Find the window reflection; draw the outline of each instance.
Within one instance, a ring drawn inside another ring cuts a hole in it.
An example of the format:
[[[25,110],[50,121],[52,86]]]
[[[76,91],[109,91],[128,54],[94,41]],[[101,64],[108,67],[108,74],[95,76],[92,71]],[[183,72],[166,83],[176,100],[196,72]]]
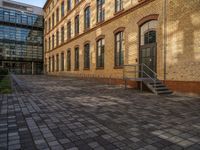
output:
[[[15,23],[27,25],[34,26],[38,27],[43,28],[43,18],[42,16],[28,13],[21,12],[19,11],[6,9],[4,8],[0,8],[0,21]]]

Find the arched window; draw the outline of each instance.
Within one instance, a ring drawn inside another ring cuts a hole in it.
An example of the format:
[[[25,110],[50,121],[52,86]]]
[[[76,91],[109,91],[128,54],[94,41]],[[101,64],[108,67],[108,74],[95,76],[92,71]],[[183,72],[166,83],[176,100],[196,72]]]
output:
[[[67,71],[71,71],[71,50],[69,48],[67,51]]]
[[[90,69],[90,44],[88,43],[87,42],[84,46],[84,69]]]
[[[152,20],[150,21],[149,21],[143,24],[140,28],[140,39],[141,37],[140,42],[141,47],[143,45],[154,43],[156,43],[156,32],[157,24],[157,20]]]
[[[84,13],[84,29],[86,30],[90,28],[90,6],[89,6],[85,8]]]
[[[75,70],[79,70],[79,47],[75,47],[75,58],[74,56],[75,60]]]
[[[61,55],[61,71],[64,71],[64,52],[62,52]]]
[[[124,32],[122,31],[118,31],[120,32],[115,33],[115,67],[122,67],[124,64]]]
[[[103,68],[104,66],[104,52],[105,42],[104,38],[100,38],[102,39],[98,39],[96,43],[96,47],[97,51],[96,52],[96,67],[99,68]]]
[[[104,21],[105,17],[105,7],[104,9],[105,5],[105,1],[103,0],[97,0],[97,22],[101,22]]]
[[[59,54],[57,54],[56,57],[56,70],[58,73],[59,69]]]
[[[78,14],[75,18],[75,22],[74,20],[75,24],[74,22],[75,28],[75,35],[78,35],[79,33],[79,27],[80,29],[79,24],[80,21],[79,20],[79,15]]]
[[[71,22],[70,20],[67,24],[67,40],[71,39]]]

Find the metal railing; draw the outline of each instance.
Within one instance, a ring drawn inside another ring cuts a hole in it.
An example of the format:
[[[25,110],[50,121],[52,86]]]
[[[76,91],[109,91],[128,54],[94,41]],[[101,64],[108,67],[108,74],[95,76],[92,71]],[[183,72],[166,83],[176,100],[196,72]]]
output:
[[[157,80],[158,82],[157,75],[151,68],[150,69],[147,65],[143,63],[141,64],[136,64],[124,65],[123,70],[123,78],[125,82],[125,88],[127,88],[127,80],[132,80],[141,82],[140,83],[140,88],[142,92],[143,90],[143,81],[147,80],[151,80],[149,81],[153,82],[154,87],[155,87]],[[144,70],[148,70],[148,72],[151,72],[152,76],[148,73]]]

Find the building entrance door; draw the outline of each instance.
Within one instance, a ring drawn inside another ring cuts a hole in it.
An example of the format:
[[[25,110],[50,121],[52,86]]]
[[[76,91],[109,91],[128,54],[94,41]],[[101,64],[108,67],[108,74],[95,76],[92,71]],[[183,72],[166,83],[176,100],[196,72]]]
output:
[[[154,78],[155,74],[152,72],[156,72],[157,56],[157,52],[156,35],[156,31],[157,21],[155,20],[151,20],[151,21],[144,23],[140,28],[140,43],[139,56],[140,64],[144,64],[148,67],[143,67],[143,71],[146,72],[142,74],[145,76],[144,77],[150,76]],[[146,74],[145,73],[148,74],[148,75],[144,75]],[[140,69],[142,69],[141,67]]]
[[[154,77],[153,71],[156,72],[156,43],[151,43],[153,44],[149,44],[142,46],[141,45],[140,52],[140,63],[143,64],[144,64],[149,67],[152,71],[149,70],[147,67],[143,67],[143,68],[145,72],[146,73],[152,77]]]

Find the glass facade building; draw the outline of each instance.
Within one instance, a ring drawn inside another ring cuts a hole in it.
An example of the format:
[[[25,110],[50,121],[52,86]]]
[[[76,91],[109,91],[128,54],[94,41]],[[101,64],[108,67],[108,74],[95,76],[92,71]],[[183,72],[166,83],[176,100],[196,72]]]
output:
[[[28,5],[23,6],[21,3],[18,4],[5,1],[1,1],[0,6],[0,67],[8,69],[12,72],[19,74],[41,74],[43,71],[43,15],[37,12],[37,14],[33,12],[35,9]],[[40,8],[36,8],[37,10]],[[42,8],[41,11],[42,13]]]

